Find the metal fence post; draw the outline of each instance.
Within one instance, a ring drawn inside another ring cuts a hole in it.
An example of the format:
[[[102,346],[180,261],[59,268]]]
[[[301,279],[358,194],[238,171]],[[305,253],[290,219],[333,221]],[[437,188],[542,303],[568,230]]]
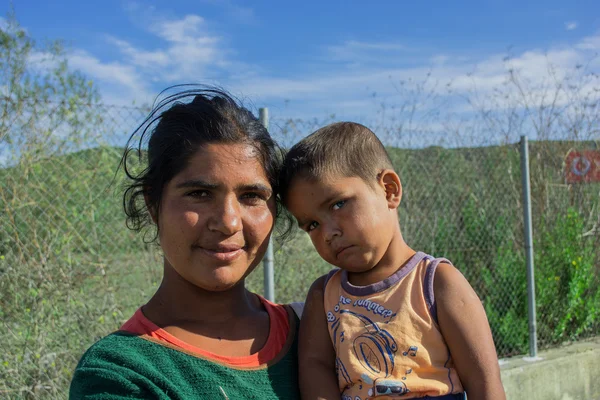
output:
[[[264,295],[266,299],[272,302],[275,302],[274,282],[274,263],[273,244],[270,238],[266,254],[263,261],[264,275]],[[259,108],[259,117],[260,121],[264,127],[268,130],[269,128],[269,119],[268,108]]]
[[[535,289],[533,248],[531,206],[530,183],[528,141],[526,136],[521,136],[520,146],[521,164],[522,179],[523,199],[524,226],[525,242],[525,247],[527,270],[528,310],[529,322],[529,356],[530,360],[537,359],[537,333],[536,314]]]

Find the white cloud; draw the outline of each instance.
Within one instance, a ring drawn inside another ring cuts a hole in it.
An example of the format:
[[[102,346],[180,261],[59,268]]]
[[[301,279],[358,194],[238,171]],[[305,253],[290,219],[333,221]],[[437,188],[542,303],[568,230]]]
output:
[[[446,55],[440,54],[438,55],[432,56],[430,60],[432,65],[443,65],[450,61],[450,57]]]
[[[108,36],[107,41],[115,45],[120,50],[122,54],[128,57],[126,61],[136,66],[144,68],[154,68],[167,66],[169,62],[169,57],[167,52],[161,50],[151,51],[145,51],[136,48],[126,41],[117,38],[112,36]]]
[[[432,83],[436,82],[441,87],[451,82],[453,90],[463,92],[475,88],[480,91],[489,92],[503,84],[510,69],[518,71],[519,75],[533,85],[542,83],[550,79],[559,79],[593,56],[589,51],[600,45],[600,35],[584,38],[572,48],[557,47],[546,50],[529,50],[511,57],[501,54],[493,54],[478,60],[467,60],[445,54],[430,57],[428,62],[415,67],[402,66],[394,68],[371,67],[363,66],[358,69],[347,69],[343,67],[313,76],[283,79],[273,79],[263,78],[246,86],[260,95],[296,97],[293,95],[314,92],[331,93],[364,91],[367,87],[373,91],[391,94],[395,91],[390,84],[390,79],[397,81],[406,81],[410,79],[415,83],[425,80],[429,75]],[[348,60],[349,64],[354,60]]]
[[[34,50],[29,54],[28,61],[28,67],[32,69],[35,72],[43,72],[51,69],[57,66],[57,62],[52,54],[48,52],[36,50]]]
[[[116,100],[118,104],[131,103],[134,99],[139,103],[149,103],[153,98],[154,92],[153,88],[158,82],[163,88],[171,84],[200,81],[205,82],[210,79],[210,73],[215,78],[226,69],[235,70],[235,66],[228,66],[229,61],[226,57],[229,51],[221,42],[221,38],[208,32],[203,18],[196,15],[187,15],[181,18],[169,19],[156,17],[152,9],[146,9],[148,16],[148,32],[160,40],[154,42],[159,44],[150,49],[135,46],[127,40],[109,35],[105,36],[107,43],[119,51],[116,60],[110,61],[101,60],[85,51],[77,50],[69,54],[69,64],[74,68],[80,70],[99,84],[105,102]],[[133,2],[128,7],[141,7]],[[128,95],[119,96],[119,89]]]
[[[117,62],[103,63],[97,58],[82,51],[78,51],[69,55],[69,65],[73,68],[83,71],[95,79],[102,81],[120,84],[129,89],[138,90],[144,87],[140,80],[135,70],[132,66],[127,65]]]
[[[600,33],[597,34],[592,36],[585,37],[577,46],[578,49],[583,50],[600,50]]]
[[[575,21],[570,21],[565,23],[565,29],[569,31],[571,31],[577,29],[578,25],[579,24]]]
[[[73,50],[65,54],[70,70],[79,71],[92,80],[100,89],[103,103],[117,105],[130,105],[135,102],[147,102],[153,97],[153,91],[145,81],[135,66],[119,61],[103,62],[93,55],[83,50]],[[50,52],[34,50],[28,55],[28,67],[33,74],[42,76],[59,67],[58,63],[62,61],[62,57],[58,58]]]
[[[71,68],[82,71],[85,75],[91,78],[102,91],[103,101],[108,104],[123,105],[130,105],[136,101],[148,102],[151,98],[153,91],[145,81],[141,75],[133,65],[128,65],[122,62],[103,62],[94,56],[80,50],[68,55],[69,64]]]
[[[124,57],[123,62],[136,67],[141,75],[148,77],[152,81],[161,81],[167,83],[175,83],[207,79],[209,66],[211,71],[220,71],[227,65],[228,61],[226,57],[229,51],[222,43],[221,38],[208,32],[205,26],[205,20],[197,15],[187,15],[179,19],[167,19],[155,17],[149,17],[149,32],[166,43],[154,49],[145,49],[136,47],[125,40],[111,36],[107,38],[108,42],[116,46]]]
[[[317,73],[274,78],[263,72],[252,79],[233,81],[231,85],[261,104],[276,105],[272,114],[311,121],[315,118],[326,119],[333,113],[337,119],[352,119],[386,130],[385,124],[403,124],[412,119],[412,124],[405,125],[406,130],[417,129],[435,143],[446,129],[473,131],[472,144],[490,143],[494,140],[516,140],[517,136],[532,129],[531,119],[518,129],[492,134],[491,130],[482,136],[474,124],[478,123],[476,106],[498,114],[516,111],[524,115],[524,102],[539,110],[548,115],[559,107],[561,117],[568,118],[576,112],[571,105],[586,98],[592,104],[600,99],[600,59],[595,55],[600,45],[600,34],[583,38],[569,47],[555,46],[548,49],[530,49],[508,57],[504,54],[492,54],[476,58],[446,53],[421,58],[425,61],[412,65],[391,66],[361,63],[356,59],[365,55],[345,53],[345,62],[333,66],[325,61]],[[358,46],[354,44],[343,48],[385,49],[385,46]],[[521,94],[515,82],[510,82],[510,70],[516,74],[517,84],[525,91]],[[558,137],[566,132],[559,129],[549,134]],[[411,115],[413,104],[417,111]]]
[[[200,25],[204,24],[204,19],[202,17],[195,15],[186,15],[183,19],[177,20],[166,20],[158,22],[158,23],[150,28],[157,35],[168,41],[177,43],[186,42],[198,36]]]
[[[600,33],[583,38],[570,47],[552,47],[548,49],[529,49],[507,58],[505,54],[474,55],[469,52],[468,58],[459,53],[430,51],[421,46],[410,47],[394,41],[371,42],[352,40],[326,47],[324,55],[307,61],[312,67],[309,72],[282,75],[280,70],[273,73],[264,65],[247,64],[235,58],[235,49],[229,47],[227,38],[211,31],[209,21],[198,15],[191,14],[178,18],[164,18],[155,10],[146,8],[144,28],[156,39],[152,48],[137,46],[124,38],[107,36],[107,42],[116,49],[119,56],[116,61],[104,62],[84,51],[71,54],[71,63],[100,83],[106,102],[120,101],[119,91],[128,93],[127,98],[136,98],[148,102],[155,92],[171,84],[197,82],[220,84],[256,104],[272,106],[274,115],[307,118],[336,114],[340,117],[371,119],[380,118],[381,104],[387,104],[386,118],[392,115],[400,119],[405,117],[401,105],[411,101],[418,106],[423,116],[431,115],[432,109],[446,115],[453,113],[464,115],[473,109],[465,104],[464,98],[475,92],[484,101],[495,99],[486,106],[501,108],[514,106],[519,101],[515,90],[506,85],[509,69],[518,72],[522,84],[528,87],[531,101],[544,101],[545,91],[557,80],[563,79],[584,63],[590,71],[599,72],[600,64],[592,55],[600,49]],[[581,89],[581,93],[590,93],[597,81],[589,80]],[[440,121],[427,121],[425,125],[440,130],[443,125]],[[570,100],[562,94],[555,99],[562,105]],[[506,90],[506,97],[499,99],[498,90]],[[226,1],[223,6],[233,7]]]

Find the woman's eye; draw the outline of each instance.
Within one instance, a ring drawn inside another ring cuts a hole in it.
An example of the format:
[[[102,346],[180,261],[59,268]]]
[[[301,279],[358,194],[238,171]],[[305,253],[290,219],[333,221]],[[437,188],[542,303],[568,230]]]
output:
[[[344,200],[343,200],[335,203],[332,207],[333,210],[338,210],[343,207],[346,201]]]
[[[242,199],[252,202],[266,201],[267,200],[265,195],[261,193],[249,192],[251,193],[246,193],[242,195]]]
[[[186,195],[197,198],[203,197],[207,197],[209,196],[209,192],[205,190],[197,190],[190,192]]]
[[[307,226],[306,231],[309,232],[315,229],[318,225],[319,224],[315,221],[312,222]]]

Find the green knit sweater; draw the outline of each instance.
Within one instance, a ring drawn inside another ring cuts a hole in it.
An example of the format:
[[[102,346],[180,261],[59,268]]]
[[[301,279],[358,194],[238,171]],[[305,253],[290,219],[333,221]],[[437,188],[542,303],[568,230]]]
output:
[[[295,332],[290,332],[293,337],[275,360],[266,365],[252,369],[237,369],[195,356],[152,339],[123,332],[116,332],[97,342],[84,354],[75,371],[70,390],[70,399],[209,399],[266,399],[299,399],[299,391],[297,377],[297,341]]]

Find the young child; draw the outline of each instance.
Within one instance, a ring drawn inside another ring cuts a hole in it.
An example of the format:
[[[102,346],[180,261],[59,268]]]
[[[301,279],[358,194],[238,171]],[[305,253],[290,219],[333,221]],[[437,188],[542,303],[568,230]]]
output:
[[[465,390],[471,400],[503,400],[505,396],[501,382],[497,357],[488,322],[480,300],[464,277],[447,259],[437,259],[412,249],[403,241],[397,213],[402,194],[401,182],[384,147],[372,131],[358,123],[340,122],[321,128],[291,148],[285,159],[279,182],[283,203],[295,217],[301,229],[308,233],[317,251],[324,260],[339,268],[316,280],[309,290],[300,327],[299,360],[301,393],[303,399],[340,399],[356,400],[399,397],[408,398],[463,399]]]

